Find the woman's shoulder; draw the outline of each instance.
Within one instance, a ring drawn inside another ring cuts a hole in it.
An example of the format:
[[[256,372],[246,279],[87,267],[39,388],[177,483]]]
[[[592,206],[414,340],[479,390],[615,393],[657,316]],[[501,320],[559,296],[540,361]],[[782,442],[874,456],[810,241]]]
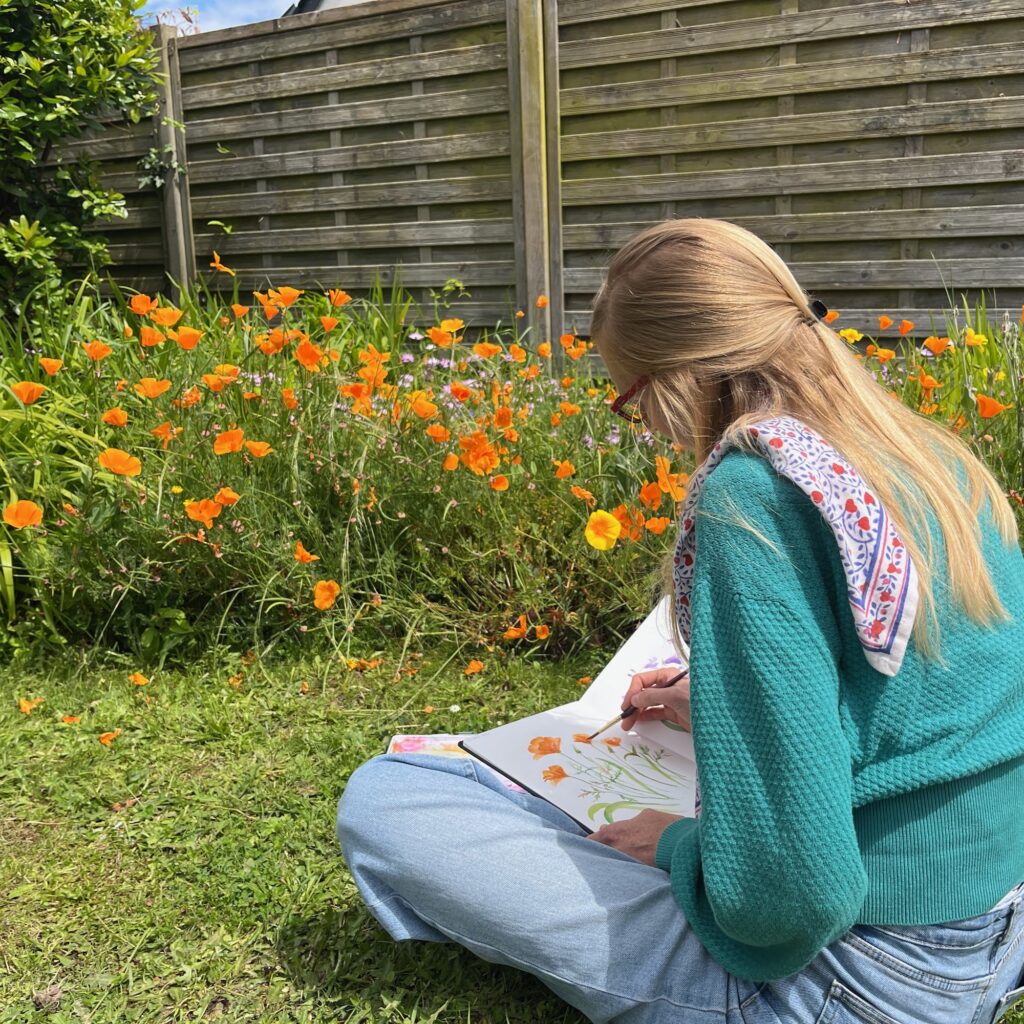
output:
[[[810,497],[792,481],[777,471],[764,455],[737,448],[730,448],[703,482],[697,504],[698,514],[714,512],[738,507],[750,515],[791,520],[795,513],[802,519],[804,513],[810,513],[807,522],[822,518]]]

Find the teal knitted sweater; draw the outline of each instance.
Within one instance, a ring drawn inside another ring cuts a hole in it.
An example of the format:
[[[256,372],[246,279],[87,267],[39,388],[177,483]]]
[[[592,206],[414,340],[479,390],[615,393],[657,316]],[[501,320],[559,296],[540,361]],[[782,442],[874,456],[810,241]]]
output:
[[[952,601],[941,571],[934,582],[943,665],[922,659],[912,637],[899,673],[888,678],[869,666],[855,632],[837,541],[815,504],[761,456],[733,449],[706,479],[697,506],[691,637],[691,722],[703,802],[699,819],[683,818],[663,830],[655,863],[669,874],[673,894],[708,952],[731,973],[752,980],[773,980],[798,971],[855,923],[928,924],[962,919],[985,912],[1024,877],[1024,559],[1018,546],[1006,547],[983,506],[983,551],[1001,600],[1014,619],[991,628],[975,625]],[[941,566],[946,562],[940,532],[931,520]],[[733,521],[739,514],[760,536]]]

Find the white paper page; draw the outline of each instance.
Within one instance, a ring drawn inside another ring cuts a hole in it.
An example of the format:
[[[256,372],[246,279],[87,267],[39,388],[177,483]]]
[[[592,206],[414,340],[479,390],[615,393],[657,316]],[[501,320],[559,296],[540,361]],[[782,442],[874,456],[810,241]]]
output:
[[[584,738],[604,723],[601,718],[576,712],[573,704],[546,711],[464,740],[466,747],[488,765],[508,773],[518,784],[552,802],[590,831],[607,822],[627,820],[647,807],[689,817],[694,816],[696,765],[693,759],[632,731],[626,732],[616,725],[589,742]]]

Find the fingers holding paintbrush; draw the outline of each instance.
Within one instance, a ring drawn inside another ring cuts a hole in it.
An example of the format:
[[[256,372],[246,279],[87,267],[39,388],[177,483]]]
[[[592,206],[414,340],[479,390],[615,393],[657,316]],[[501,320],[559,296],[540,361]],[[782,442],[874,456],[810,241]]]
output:
[[[688,668],[680,671],[672,667],[664,667],[635,674],[622,703],[623,711],[621,718],[623,730],[631,728],[641,721],[669,720],[690,731],[690,693]]]

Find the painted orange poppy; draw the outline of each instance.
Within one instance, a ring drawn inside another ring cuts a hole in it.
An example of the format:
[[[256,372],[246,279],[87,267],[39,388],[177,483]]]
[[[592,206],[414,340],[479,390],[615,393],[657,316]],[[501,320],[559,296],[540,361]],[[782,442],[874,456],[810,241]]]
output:
[[[532,739],[529,744],[528,749],[535,759],[554,754],[560,753],[560,747],[561,741],[560,737],[540,736]]]
[[[553,784],[556,784],[570,777],[561,766],[555,765],[547,768],[543,771],[542,776],[543,780]]]

